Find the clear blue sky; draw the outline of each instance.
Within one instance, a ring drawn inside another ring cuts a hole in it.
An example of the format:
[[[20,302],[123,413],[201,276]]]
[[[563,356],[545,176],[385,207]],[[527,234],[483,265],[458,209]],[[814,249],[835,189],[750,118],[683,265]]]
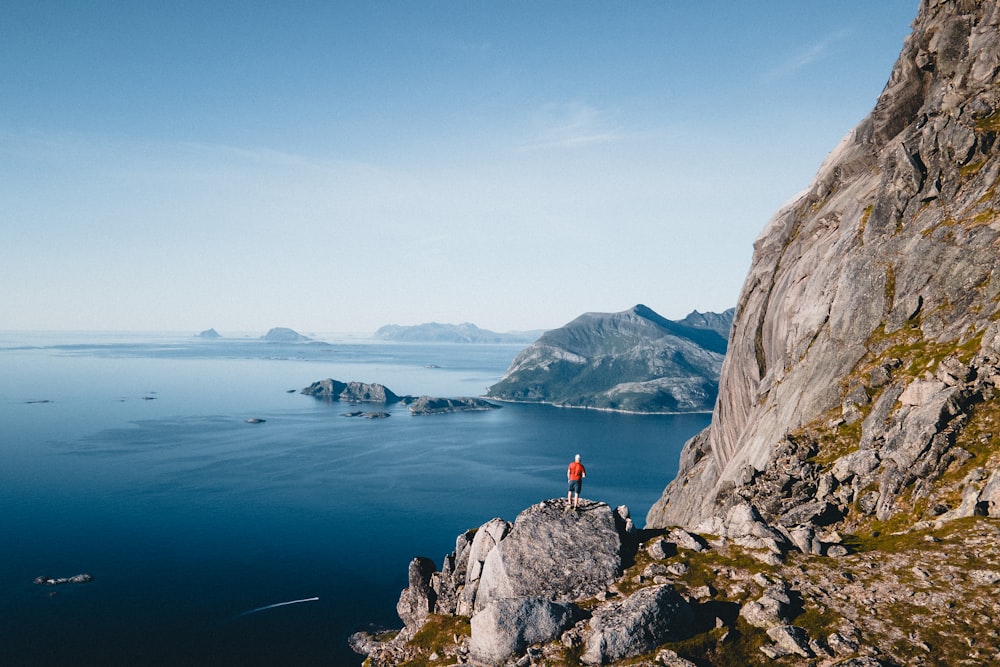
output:
[[[83,330],[261,331],[284,325],[303,332],[372,331],[380,325],[470,321],[496,331],[558,327],[586,311],[614,312],[642,302],[669,318],[734,306],[752,255],[752,243],[776,209],[809,183],[822,160],[874,105],[916,15],[919,0],[635,1],[631,2],[425,1],[156,2],[16,0],[4,4],[0,47],[0,329]]]

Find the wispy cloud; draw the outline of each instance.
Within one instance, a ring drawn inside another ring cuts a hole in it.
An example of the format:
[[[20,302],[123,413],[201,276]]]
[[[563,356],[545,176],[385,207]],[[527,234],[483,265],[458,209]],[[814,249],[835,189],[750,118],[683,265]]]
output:
[[[616,141],[624,136],[621,129],[615,121],[611,112],[599,109],[583,103],[571,103],[547,104],[537,111],[534,123],[535,130],[531,137],[520,146],[520,150],[534,150],[558,148],[574,148],[589,145]]]
[[[803,69],[829,56],[837,44],[849,36],[850,30],[842,29],[822,37],[808,45],[804,48],[792,54],[766,73],[765,78],[772,79],[790,75]]]

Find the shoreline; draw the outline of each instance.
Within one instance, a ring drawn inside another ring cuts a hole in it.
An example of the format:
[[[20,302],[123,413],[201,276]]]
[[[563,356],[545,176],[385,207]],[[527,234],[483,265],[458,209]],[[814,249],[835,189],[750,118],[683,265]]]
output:
[[[493,397],[486,395],[481,395],[480,398],[498,402],[525,405],[545,405],[558,408],[587,410],[625,414],[642,415],[712,415],[715,410],[685,411],[648,411],[626,410],[586,406],[568,405],[545,401],[523,401]]]

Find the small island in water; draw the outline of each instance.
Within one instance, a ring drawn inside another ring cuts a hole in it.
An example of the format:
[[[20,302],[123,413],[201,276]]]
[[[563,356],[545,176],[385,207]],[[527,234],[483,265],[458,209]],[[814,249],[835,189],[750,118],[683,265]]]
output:
[[[416,415],[438,414],[458,412],[494,410],[502,406],[477,397],[461,397],[445,398],[425,396],[398,395],[382,384],[352,381],[344,382],[329,378],[312,383],[309,387],[301,389],[300,393],[330,402],[363,403],[373,403],[387,405],[402,403],[408,406],[411,414]],[[352,412],[347,415],[373,417],[367,412]],[[379,418],[386,417],[390,413],[382,412],[374,416]]]

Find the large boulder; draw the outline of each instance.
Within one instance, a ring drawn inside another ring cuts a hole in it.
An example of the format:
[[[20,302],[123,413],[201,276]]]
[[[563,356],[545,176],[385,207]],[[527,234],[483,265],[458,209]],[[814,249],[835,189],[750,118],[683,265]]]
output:
[[[721,538],[726,538],[747,549],[764,551],[778,557],[782,556],[790,546],[786,536],[766,523],[753,505],[746,503],[742,503],[731,507],[725,517],[712,517],[702,522],[695,532],[715,535]]]
[[[522,653],[531,644],[549,641],[556,638],[576,621],[581,612],[575,605],[559,603],[536,597],[521,597],[495,600],[488,604],[471,619],[471,637],[469,645],[470,656],[474,661],[489,665],[499,665],[510,656]]]
[[[457,572],[460,581],[456,583],[456,587],[461,589],[457,602],[457,613],[471,616],[474,610],[474,604],[479,588],[485,562],[489,554],[509,533],[511,529],[511,524],[501,518],[494,518],[481,526],[476,532],[467,551],[464,576]]]
[[[693,633],[694,613],[688,602],[683,599],[671,585],[660,585],[641,589],[621,602],[608,604],[598,608],[589,622],[582,662],[589,665],[597,665],[620,660],[645,653],[666,642],[685,639]]]
[[[477,612],[494,600],[512,597],[534,596],[564,602],[586,599],[604,590],[622,573],[622,545],[613,510],[605,503],[581,501],[579,511],[567,511],[565,499],[553,499],[537,504],[521,512],[515,521],[509,535],[497,543],[485,558],[474,606]]]

